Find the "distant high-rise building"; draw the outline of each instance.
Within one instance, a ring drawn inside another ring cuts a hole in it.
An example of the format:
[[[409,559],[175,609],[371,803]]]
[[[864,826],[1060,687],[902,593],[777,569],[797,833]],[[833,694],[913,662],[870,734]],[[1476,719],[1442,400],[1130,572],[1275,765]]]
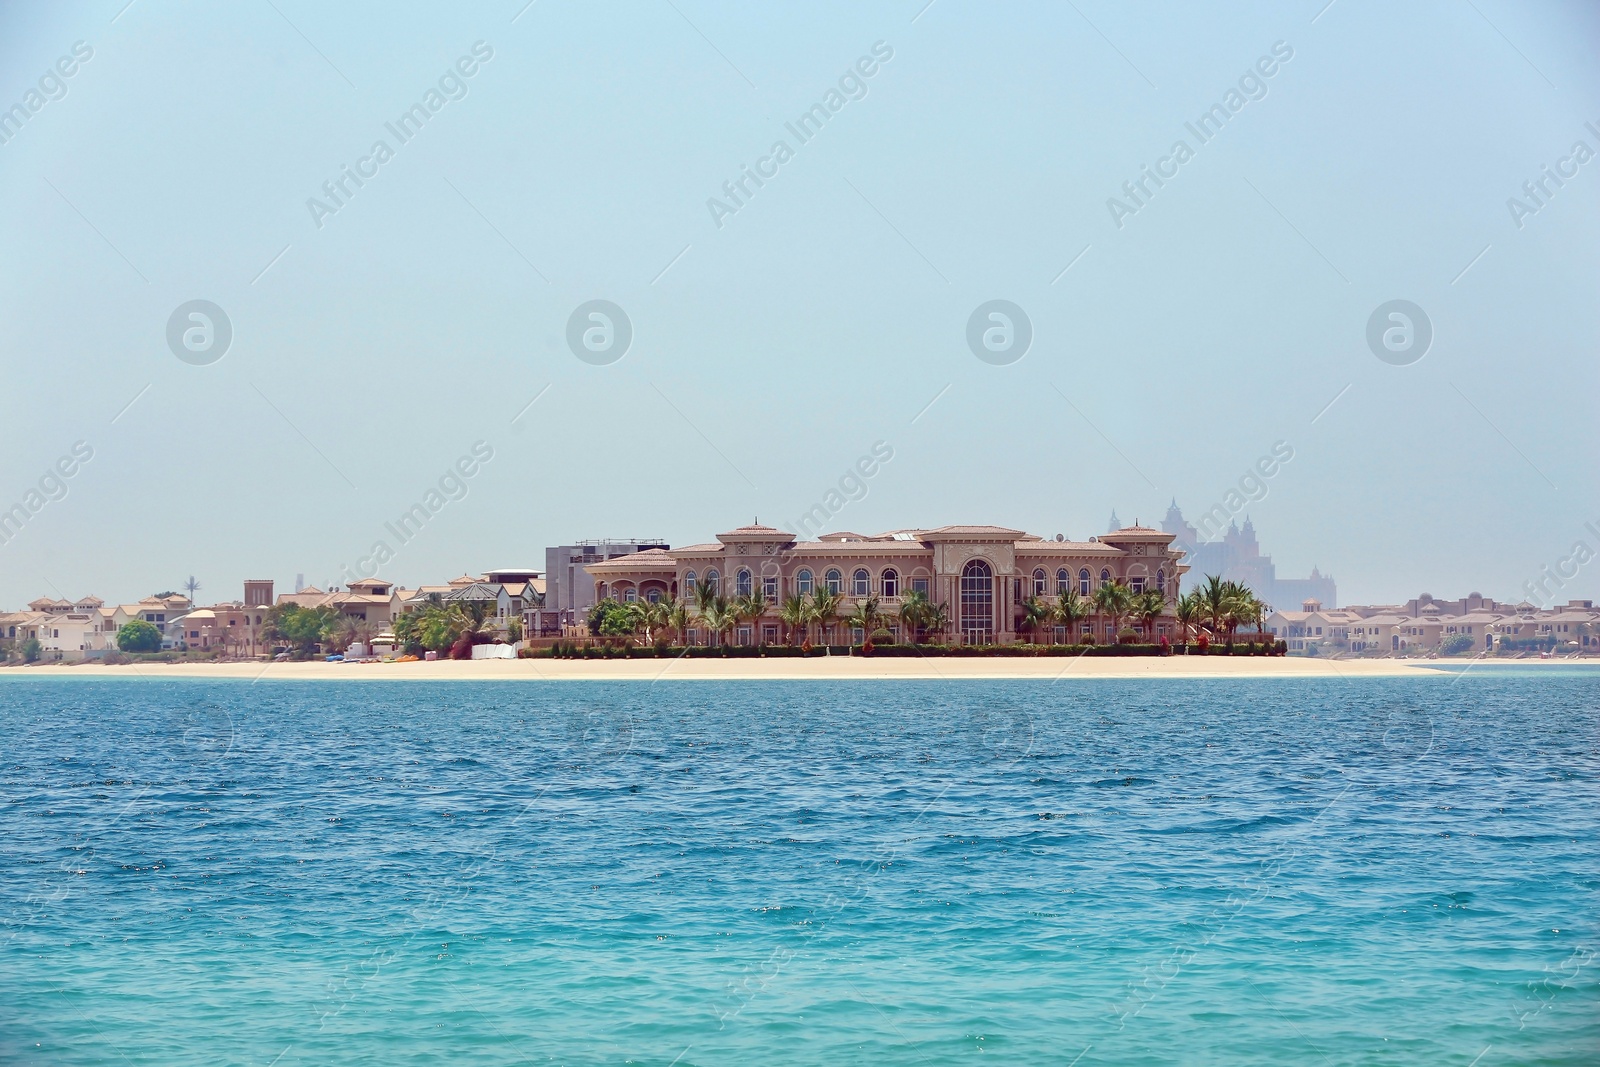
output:
[[[297,573],[295,581],[295,592],[299,593],[305,588],[304,573]]]
[[[1115,533],[1124,527],[1113,508],[1108,524],[1106,533]]]
[[[1184,562],[1189,565],[1188,582],[1191,588],[1212,574],[1249,586],[1269,606],[1288,609],[1308,600],[1316,600],[1330,610],[1337,607],[1336,583],[1331,576],[1323,576],[1315,565],[1309,577],[1301,579],[1277,577],[1272,557],[1261,552],[1252,521],[1246,516],[1243,526],[1231,522],[1221,538],[1203,542],[1194,525],[1186,521],[1174,498],[1161,525],[1162,531],[1176,535],[1173,544],[1187,553]]]

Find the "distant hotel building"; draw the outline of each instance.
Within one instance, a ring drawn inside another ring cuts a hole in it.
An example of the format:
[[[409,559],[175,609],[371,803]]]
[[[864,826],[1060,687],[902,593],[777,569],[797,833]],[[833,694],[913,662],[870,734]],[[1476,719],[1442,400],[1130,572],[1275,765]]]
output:
[[[797,541],[792,533],[753,524],[717,535],[717,542],[672,549],[654,548],[586,564],[594,599],[687,599],[696,583],[712,583],[730,597],[760,590],[768,602],[767,616],[735,631],[738,644],[775,643],[781,634],[776,612],[783,598],[824,586],[845,596],[840,613],[849,613],[856,602],[875,595],[892,624],[900,600],[911,591],[924,592],[932,602],[947,604],[954,638],[968,644],[1008,643],[1017,640],[1022,601],[1029,596],[1052,599],[1071,585],[1087,598],[1104,583],[1117,579],[1138,591],[1159,589],[1175,600],[1185,566],[1171,534],[1136,525],[1085,542],[1046,540],[1022,531],[995,526],[949,526],[927,530],[901,530],[870,536],[847,532],[824,534],[816,541]],[[1089,634],[1102,642],[1116,639],[1109,620],[1092,616],[1070,640]],[[832,627],[830,642],[843,634],[843,622]],[[1172,633],[1170,617],[1157,634]],[[1069,639],[1059,625],[1053,639]]]
[[[1337,607],[1337,593],[1334,578],[1322,575],[1316,567],[1306,579],[1277,578],[1272,556],[1261,553],[1252,522],[1247,515],[1242,528],[1230,520],[1226,532],[1218,540],[1203,540],[1195,526],[1186,521],[1174,499],[1162,523],[1162,530],[1174,536],[1174,546],[1187,554],[1185,561],[1194,575],[1214,575],[1246,585],[1263,601],[1273,607],[1287,609],[1312,599],[1330,608]]]

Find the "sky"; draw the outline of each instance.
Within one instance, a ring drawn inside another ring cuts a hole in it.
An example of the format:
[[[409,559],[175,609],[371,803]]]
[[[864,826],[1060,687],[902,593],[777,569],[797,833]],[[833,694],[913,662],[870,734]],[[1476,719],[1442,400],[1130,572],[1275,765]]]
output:
[[[1547,568],[1565,570],[1561,598],[1600,597],[1600,560],[1571,563],[1577,543],[1600,555],[1596,456],[1600,261],[1600,8],[1580,2],[1126,4],[907,2],[759,5],[687,1],[416,4],[106,2],[0,4],[0,215],[0,506],[27,517],[0,531],[0,609],[43,596],[127,601],[198,578],[201,601],[239,598],[246,577],[336,585],[373,572],[406,585],[542,562],[545,546],[607,536],[695,543],[754,519],[789,529],[818,503],[835,531],[988,523],[1076,539],[1104,533],[1110,513],[1155,526],[1169,505],[1250,516],[1281,577],[1333,574],[1343,604],[1480,593],[1513,600]],[[395,522],[419,503],[429,518],[396,534]]]

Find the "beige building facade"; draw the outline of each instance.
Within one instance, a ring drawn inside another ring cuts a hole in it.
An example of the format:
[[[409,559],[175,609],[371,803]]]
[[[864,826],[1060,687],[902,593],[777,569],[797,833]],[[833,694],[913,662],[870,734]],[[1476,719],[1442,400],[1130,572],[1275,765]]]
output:
[[[1070,585],[1086,598],[1107,581],[1119,581],[1138,591],[1158,589],[1173,603],[1185,568],[1172,544],[1174,535],[1137,525],[1085,542],[1046,540],[1019,530],[996,526],[950,526],[864,535],[840,531],[808,542],[770,526],[750,525],[719,534],[715,542],[668,550],[652,549],[586,565],[598,599],[688,599],[695,585],[710,582],[729,597],[761,592],[767,601],[767,614],[735,633],[739,643],[772,643],[779,639],[778,607],[787,596],[808,594],[820,585],[842,595],[841,615],[871,596],[892,621],[903,598],[915,590],[948,607],[952,639],[967,644],[1009,643],[1018,640],[1023,601],[1032,595],[1051,602]],[[1045,640],[1078,641],[1086,634],[1102,642],[1116,639],[1109,620],[1092,615],[1070,636],[1060,628],[1038,635]],[[841,621],[823,639],[842,644],[847,633]],[[1156,637],[1173,633],[1169,617],[1159,624]]]

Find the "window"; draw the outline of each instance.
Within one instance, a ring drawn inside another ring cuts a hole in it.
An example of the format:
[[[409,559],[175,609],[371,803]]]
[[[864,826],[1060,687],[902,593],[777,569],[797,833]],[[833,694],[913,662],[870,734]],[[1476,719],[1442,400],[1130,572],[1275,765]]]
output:
[[[1087,568],[1079,570],[1079,594],[1082,596],[1088,596],[1091,592],[1091,582],[1090,573]]]
[[[692,594],[697,584],[697,578],[695,570],[690,570],[685,573],[684,584],[689,593]]]
[[[633,588],[629,587],[624,593],[623,598],[625,602],[632,603],[637,600],[637,591]]]
[[[836,569],[830,569],[826,572],[824,580],[826,587],[830,593],[839,594],[842,590],[842,575],[840,571]]]
[[[959,587],[960,624],[964,640],[969,643],[987,643],[993,636],[993,576],[989,565],[981,559],[973,559],[966,564],[961,573]]]
[[[1130,580],[1130,587],[1132,592],[1137,593],[1143,593],[1145,586],[1145,579],[1142,577],[1135,577]]]
[[[705,579],[705,584],[714,592],[720,592],[720,574],[716,569],[711,569],[706,572]]]
[[[858,597],[865,597],[870,595],[871,583],[869,572],[863,568],[859,568],[853,572],[852,581],[852,595]]]
[[[661,590],[657,589],[652,589],[646,592],[646,598],[648,602],[653,604],[658,602],[663,595]]]
[[[1164,569],[1158,569],[1156,580],[1157,590],[1165,593],[1165,578]]]
[[[914,592],[918,592],[925,596],[930,596],[931,592],[930,579],[914,577],[911,581],[911,587]]]
[[[775,576],[764,576],[762,580],[762,589],[764,597],[770,601],[778,598],[778,578]]]
[[[1033,573],[1033,595],[1039,597],[1047,596],[1047,576],[1045,571],[1041,568],[1036,568]]]
[[[1103,568],[1100,574],[1100,584],[1103,585],[1110,583],[1111,577],[1109,570]]]
[[[1070,572],[1064,568],[1056,570],[1056,591],[1058,595],[1066,592],[1070,585]]]
[[[892,568],[886,568],[882,573],[881,583],[882,595],[886,598],[893,598],[899,596],[899,578],[896,570]]]
[[[739,596],[749,596],[753,590],[753,581],[751,573],[746,569],[741,569],[736,573],[735,586],[735,594]]]
[[[796,576],[796,588],[798,593],[802,595],[807,595],[812,592],[813,584],[813,577],[812,572],[808,569],[801,569]]]

